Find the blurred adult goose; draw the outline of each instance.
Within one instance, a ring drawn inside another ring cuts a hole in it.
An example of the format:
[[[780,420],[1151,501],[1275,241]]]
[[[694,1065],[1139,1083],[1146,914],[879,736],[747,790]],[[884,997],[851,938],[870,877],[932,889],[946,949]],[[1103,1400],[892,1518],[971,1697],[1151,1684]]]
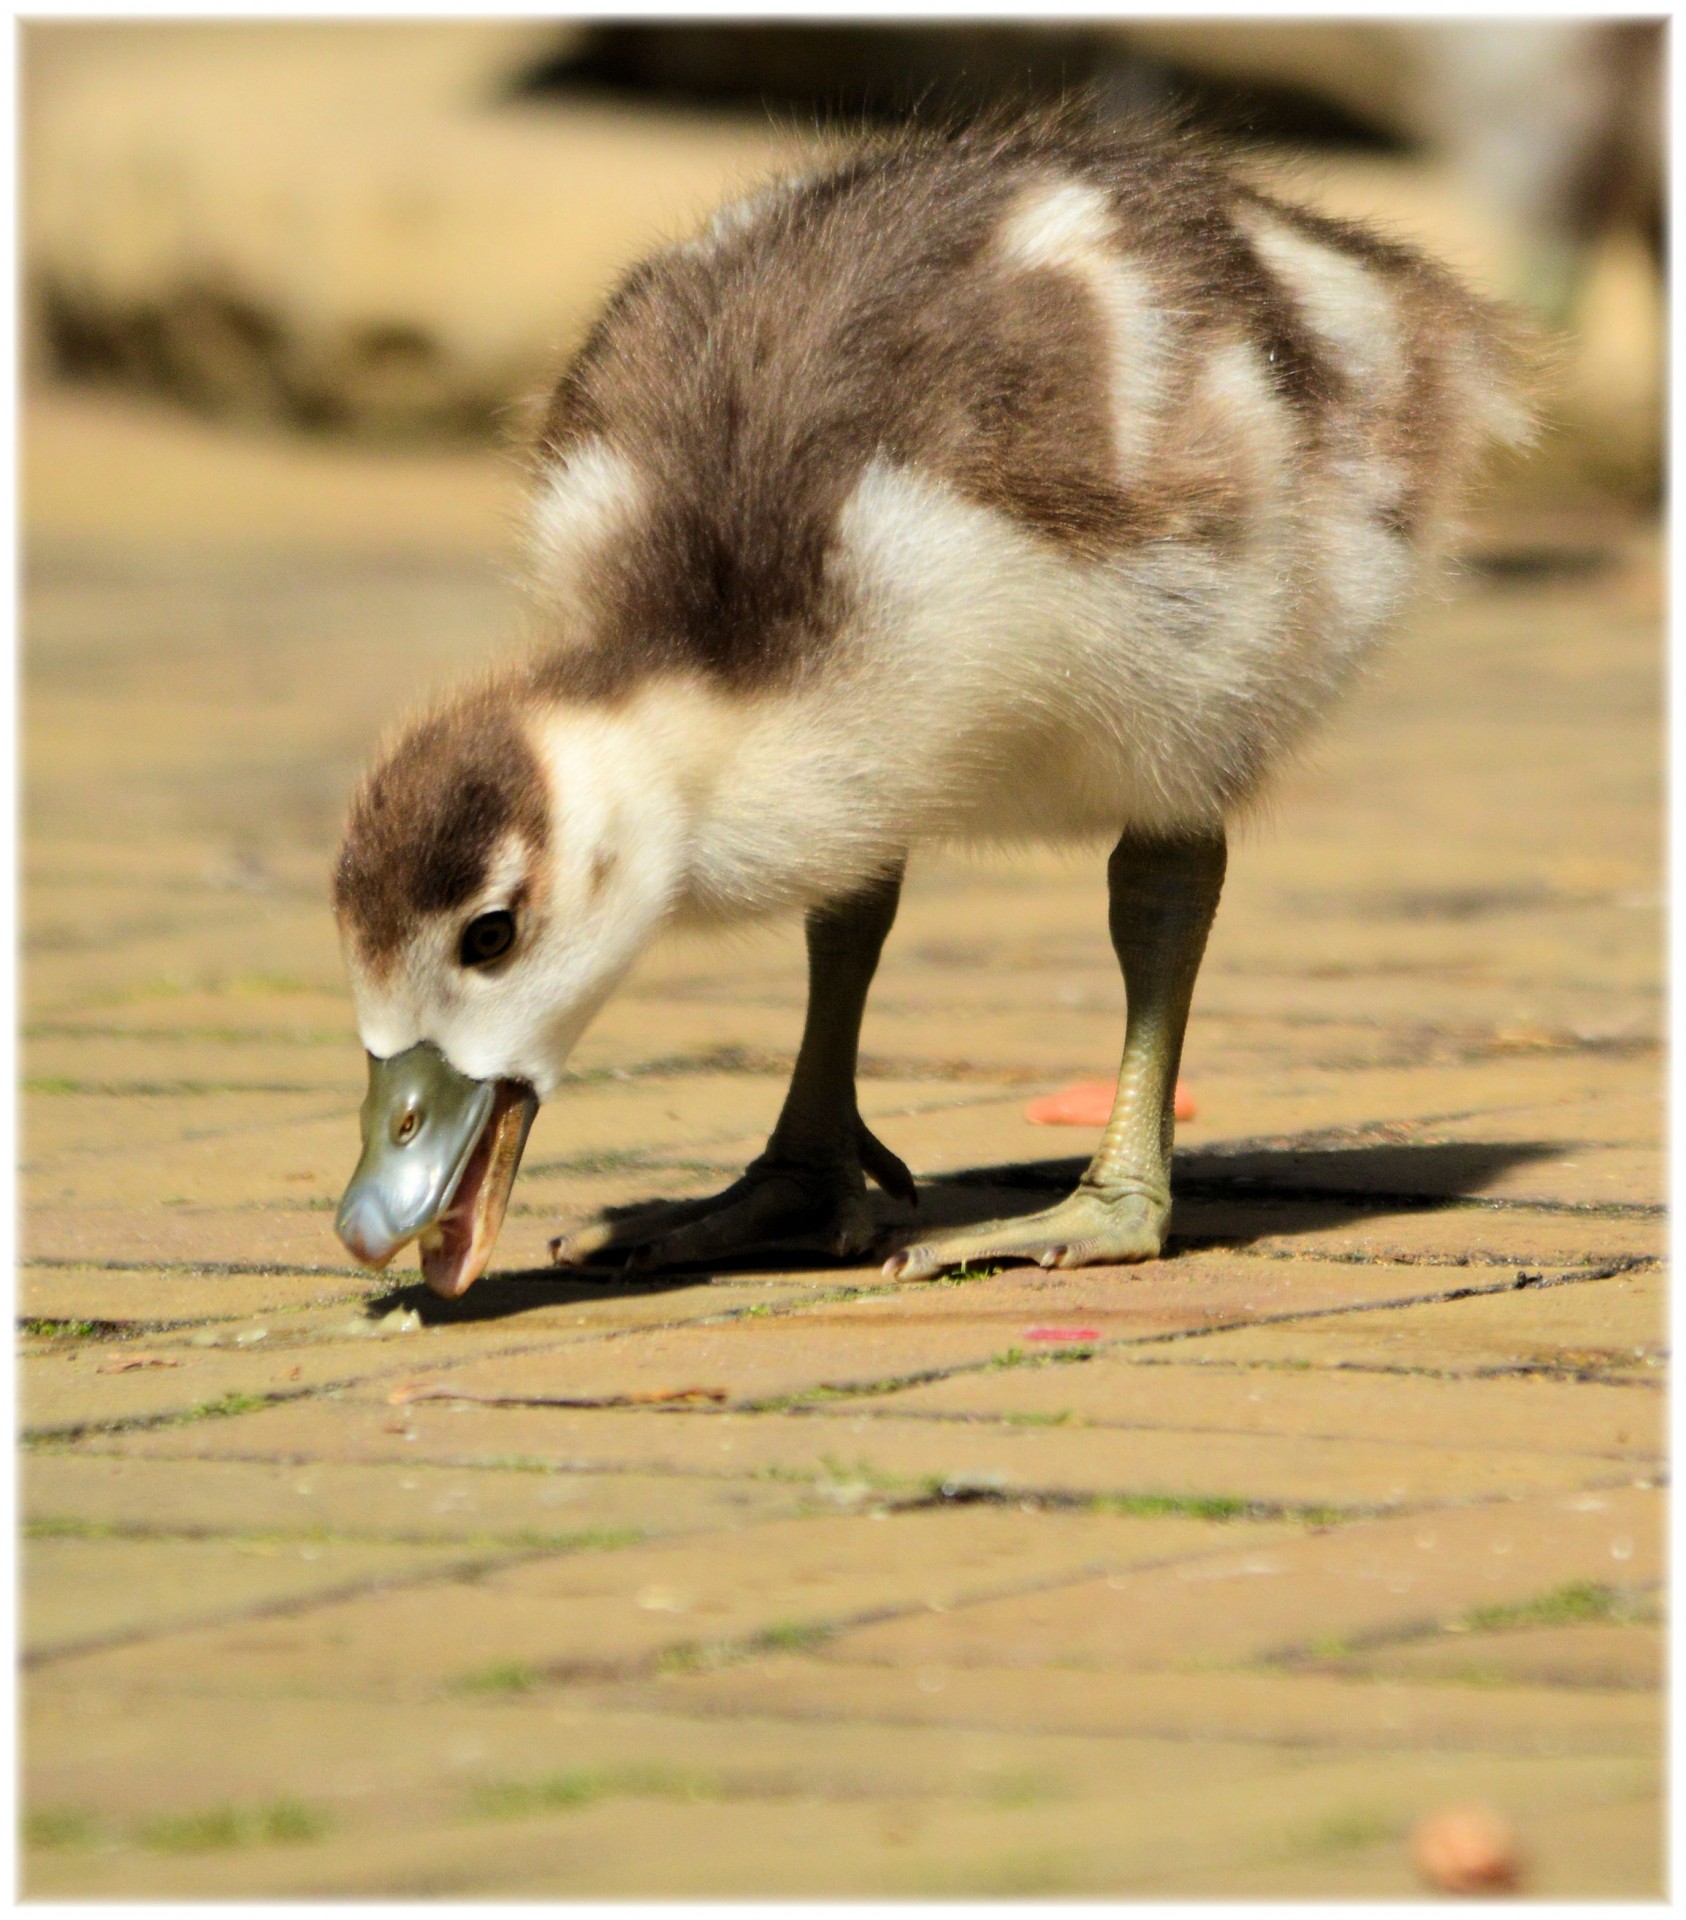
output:
[[[980,1258],[1066,1267],[1155,1257],[1168,1230],[1173,1088],[1192,991],[1225,869],[1225,827],[1331,704],[1419,588],[1485,444],[1523,434],[1517,351],[1505,320],[1412,250],[1273,199],[1215,153],[1173,131],[1099,129],[1073,112],[966,131],[901,134],[727,206],[699,236],[657,252],[629,273],[553,390],[535,461],[530,565],[543,639],[536,653],[410,724],[355,795],[333,894],[369,1068],[362,1157],[336,1223],[353,1254],[378,1267],[414,1238],[430,1286],[460,1295],[488,1261],[530,1121],[592,1016],[660,930],[804,911],[812,986],[795,1072],[767,1149],[726,1192],[629,1221],[601,1218],[555,1244],[557,1261],[720,1262],[797,1233],[854,1256],[872,1243],[865,1177],[912,1201],[912,1176],[858,1116],[854,1073],[861,1015],[911,848],[925,841],[1094,841],[1109,846],[1110,929],[1126,985],[1127,1019],[1116,1103],[1091,1167],[1058,1206],[904,1246],[885,1271],[914,1278]]]

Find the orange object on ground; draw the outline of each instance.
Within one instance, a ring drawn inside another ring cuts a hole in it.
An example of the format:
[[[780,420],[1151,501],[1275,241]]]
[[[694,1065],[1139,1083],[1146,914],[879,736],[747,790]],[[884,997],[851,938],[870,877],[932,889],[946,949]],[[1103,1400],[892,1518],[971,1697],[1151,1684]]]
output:
[[[1033,1124],[1104,1127],[1110,1115],[1115,1089],[1115,1082],[1095,1080],[1076,1083],[1030,1102],[1025,1110],[1025,1118]],[[1179,1122],[1196,1118],[1197,1106],[1188,1088],[1179,1080],[1174,1093],[1174,1116]]]
[[[1413,1835],[1412,1852],[1419,1873],[1429,1885],[1447,1893],[1477,1894],[1514,1889],[1521,1879],[1521,1861],[1515,1836],[1506,1822],[1491,1809],[1477,1804],[1442,1808],[1423,1819]]]

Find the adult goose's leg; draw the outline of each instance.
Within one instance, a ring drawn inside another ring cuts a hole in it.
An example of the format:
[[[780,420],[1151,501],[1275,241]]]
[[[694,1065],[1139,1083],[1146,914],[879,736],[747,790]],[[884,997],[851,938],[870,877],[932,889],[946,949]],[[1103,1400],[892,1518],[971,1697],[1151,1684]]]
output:
[[[1127,999],[1126,1037],[1114,1106],[1099,1148],[1074,1193],[1055,1207],[1020,1219],[991,1222],[909,1247],[886,1262],[889,1277],[922,1278],[972,1260],[1034,1260],[1049,1268],[1152,1259],[1161,1252],[1169,1221],[1174,1088],[1193,989],[1222,884],[1227,857],[1222,830],[1196,837],[1152,838],[1127,833],[1109,859],[1110,931],[1124,976]]]
[[[562,1265],[625,1254],[633,1267],[716,1260],[799,1235],[845,1257],[865,1251],[876,1234],[866,1196],[866,1174],[893,1196],[913,1203],[915,1184],[905,1165],[869,1131],[858,1114],[855,1080],[860,1028],[868,991],[899,902],[902,866],[854,895],[809,912],[806,923],[810,990],[805,1025],[787,1098],[766,1149],[730,1188],[709,1198],[597,1221],[552,1243],[552,1255]]]

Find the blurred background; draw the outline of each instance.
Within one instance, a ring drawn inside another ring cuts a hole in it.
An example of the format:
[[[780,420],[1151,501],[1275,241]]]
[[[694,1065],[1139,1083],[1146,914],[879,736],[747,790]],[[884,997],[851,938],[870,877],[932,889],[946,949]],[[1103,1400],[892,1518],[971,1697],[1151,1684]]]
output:
[[[1172,101],[1254,150],[1266,170],[1292,172],[1305,198],[1396,227],[1569,334],[1548,446],[1522,482],[1536,497],[1599,494],[1654,505],[1658,486],[1662,311],[1662,22],[1507,19],[1483,22],[1140,20],[1065,25],[847,22],[37,22],[24,26],[25,210],[30,378],[160,394],[204,414],[334,435],[496,437],[519,422],[512,408],[578,334],[619,270],[748,176],[803,149],[822,122],[885,122],[921,105],[951,108],[1085,84],[1109,113]]]

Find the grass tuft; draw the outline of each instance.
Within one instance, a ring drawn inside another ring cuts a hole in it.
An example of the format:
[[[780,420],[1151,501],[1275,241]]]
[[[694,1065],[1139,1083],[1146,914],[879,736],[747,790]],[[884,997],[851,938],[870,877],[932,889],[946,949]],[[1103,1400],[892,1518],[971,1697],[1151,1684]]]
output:
[[[1302,1844],[1304,1852],[1326,1856],[1350,1853],[1397,1838],[1401,1825],[1396,1817],[1378,1809],[1358,1807],[1338,1811],[1322,1821],[1305,1836]]]
[[[456,1685],[461,1691],[496,1694],[522,1694],[535,1690],[542,1682],[542,1675],[536,1667],[524,1662],[506,1661],[492,1663],[464,1674],[457,1680]]]
[[[193,1853],[221,1851],[256,1845],[276,1844],[297,1845],[323,1838],[331,1824],[324,1811],[286,1797],[262,1807],[246,1809],[224,1806],[190,1813],[161,1816],[144,1824],[135,1833],[139,1844],[152,1850],[170,1853]]]
[[[1357,1651],[1349,1639],[1340,1634],[1331,1632],[1316,1636],[1307,1643],[1306,1652],[1314,1660],[1326,1662],[1344,1662],[1354,1657]]]
[[[673,1643],[662,1649],[657,1657],[656,1668],[659,1673],[684,1674],[706,1671],[722,1662],[719,1650],[711,1650],[696,1642],[683,1641]]]
[[[507,1780],[482,1783],[471,1791],[474,1811],[488,1818],[519,1818],[550,1812],[578,1810],[610,1798],[646,1798],[695,1801],[719,1797],[718,1782],[703,1774],[658,1763],[634,1763],[614,1767],[564,1770],[529,1781]]]
[[[1096,1496],[1090,1504],[1092,1511],[1126,1517],[1185,1517],[1215,1521],[1228,1521],[1252,1516],[1256,1510],[1253,1503],[1239,1497],[1212,1495],[1124,1495],[1104,1494]]]
[[[936,1277],[934,1284],[944,1286],[962,1285],[994,1277],[1005,1271],[1005,1266],[999,1263],[985,1262],[975,1266],[969,1262],[964,1263],[946,1273]]]
[[[93,1847],[101,1839],[101,1829],[94,1816],[79,1808],[51,1808],[26,1813],[22,1825],[22,1834],[25,1845],[44,1850],[79,1850]]]
[[[752,1646],[758,1651],[807,1652],[831,1638],[834,1629],[819,1623],[788,1621],[775,1623],[756,1636]]]
[[[179,1420],[184,1423],[198,1420],[238,1416],[261,1409],[271,1403],[268,1396],[231,1391],[213,1400],[197,1404],[179,1416]]]
[[[1533,1626],[1555,1626],[1602,1622],[1622,1618],[1627,1609],[1620,1591],[1597,1582],[1574,1581],[1522,1603],[1485,1605],[1471,1610],[1456,1623],[1463,1631],[1494,1631]]]

